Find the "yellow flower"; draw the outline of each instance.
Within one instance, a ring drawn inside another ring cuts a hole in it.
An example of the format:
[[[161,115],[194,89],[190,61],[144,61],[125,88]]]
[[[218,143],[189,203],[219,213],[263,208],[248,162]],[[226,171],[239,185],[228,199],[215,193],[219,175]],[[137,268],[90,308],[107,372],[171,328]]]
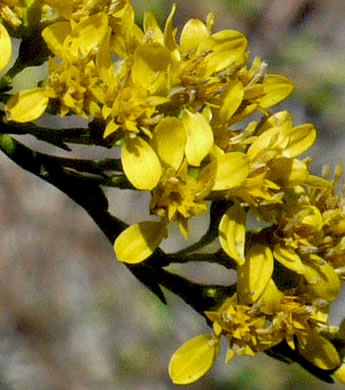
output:
[[[54,59],[50,58],[49,63],[49,76],[44,87],[21,92],[11,97],[6,107],[8,119],[20,122],[25,122],[37,119],[44,113],[50,98],[54,98],[60,100],[60,111],[62,116],[72,112],[86,119],[93,110],[94,101],[103,93],[98,91],[99,78],[93,59],[96,54],[95,50],[100,44],[108,30],[108,19],[106,14],[95,14],[78,23],[60,22],[50,25],[43,30],[42,35],[53,54],[63,59],[59,66]],[[29,111],[24,107],[30,107],[30,112],[25,114],[22,110]]]
[[[262,329],[265,325],[266,321],[265,316],[258,312],[256,313],[247,305],[239,304],[237,294],[235,294],[231,297],[227,298],[219,310],[215,312],[205,312],[206,316],[212,321],[215,334],[219,336],[222,334],[226,336],[229,342],[232,352],[228,352],[227,357],[227,362],[233,357],[233,353],[241,355],[255,355],[255,352],[259,350],[257,335],[257,330]],[[265,348],[269,348],[268,344]]]
[[[159,43],[153,42],[144,42],[138,46],[133,56],[132,77],[133,83],[144,87],[151,93],[161,90],[165,87],[166,81],[166,73],[171,60],[171,55],[168,49]]]
[[[79,23],[71,22],[58,22],[46,27],[43,31],[42,35],[52,53],[59,57],[64,59],[68,58],[72,63],[78,59],[82,58],[84,59],[90,56],[95,56],[96,49],[98,48],[105,36],[108,30],[109,18],[105,13],[99,13],[83,18]]]
[[[181,104],[181,100],[197,109],[202,104],[213,101],[223,90],[226,79],[224,74],[220,74],[223,70],[242,62],[247,44],[245,36],[239,32],[228,30],[213,34],[211,33],[213,22],[209,16],[207,26],[199,20],[194,19],[187,22],[181,33],[180,42],[176,41],[173,23],[173,19],[176,9],[174,5],[163,32],[159,28],[154,16],[150,13],[145,14],[143,40],[147,47],[156,47],[157,53],[160,53],[160,59],[156,61],[155,68],[160,67],[160,77],[153,83],[165,96],[169,96],[171,101],[171,108]],[[154,52],[151,59],[146,56],[143,63],[144,69],[137,77],[146,84],[154,76],[151,71],[149,77],[145,77],[146,68],[153,68],[150,63],[155,56]],[[165,62],[169,65],[166,69],[162,66]],[[170,57],[170,63],[167,62]]]
[[[195,382],[211,368],[218,354],[221,336],[225,336],[229,344],[225,362],[230,361],[235,354],[252,356],[259,352],[266,351],[285,340],[290,348],[321,370],[334,370],[339,369],[341,362],[338,351],[326,337],[332,338],[334,331],[327,326],[327,311],[328,307],[316,300],[312,302],[305,302],[297,296],[289,295],[289,290],[284,294],[277,289],[274,283],[271,279],[266,291],[255,305],[240,304],[237,293],[227,298],[217,311],[209,311],[205,312],[208,319],[213,323],[214,335],[205,335],[199,336],[187,342],[175,352],[170,361],[169,372],[174,384],[187,384]],[[340,370],[337,375],[341,379],[343,375]]]
[[[195,165],[200,165],[209,147],[210,130],[206,121],[201,115],[187,113],[180,119],[169,117],[164,118],[153,130],[151,142],[146,142],[140,137],[125,137],[125,143],[122,149],[122,164],[127,177],[136,188],[141,189],[152,190],[152,198],[150,204],[150,212],[160,217],[165,227],[172,221],[177,221],[181,231],[185,237],[188,237],[188,219],[207,211],[207,205],[205,199],[210,193],[214,183],[216,164],[212,162],[194,167],[190,167],[187,160],[188,156],[193,156]],[[161,240],[155,240],[151,242],[143,236],[140,229],[134,229],[131,234],[131,241],[146,242],[150,250],[144,249],[142,253],[136,253],[135,258],[145,260],[159,244]],[[204,137],[206,141],[200,141],[201,150],[207,149],[200,157],[193,153],[190,137],[195,136],[189,134],[195,120],[195,131],[199,133],[199,139]],[[122,261],[126,261],[127,256],[123,256],[119,245],[115,244],[117,251],[117,257]],[[167,234],[160,235],[161,239]]]
[[[322,210],[319,198],[318,200],[320,209],[312,204],[314,198],[309,198],[306,192],[302,190],[288,192],[289,196],[286,197],[287,201],[279,217],[279,226],[273,237],[272,241],[274,246],[273,251],[273,257],[285,267],[303,276],[306,283],[305,289],[311,294],[328,301],[336,299],[341,289],[340,281],[334,265],[329,259],[331,258],[330,253],[337,253],[329,244],[336,244],[339,240],[336,235],[328,230],[330,219],[325,226],[324,218],[335,214],[329,210]],[[341,268],[344,250],[335,254],[334,259],[339,259],[338,267]],[[316,193],[321,192],[331,194],[331,186],[319,189]],[[332,211],[337,209],[337,205],[329,197],[330,203],[334,209]]]
[[[215,166],[213,162],[201,164],[208,152],[212,143],[212,132],[206,120],[199,114],[193,114],[189,112],[184,112],[180,121],[176,118],[168,117],[161,121],[154,129],[152,143],[164,167],[164,172],[158,185],[154,190],[150,206],[151,212],[168,221],[177,220],[184,235],[188,235],[187,221],[190,217],[197,216],[207,210],[205,199],[209,194],[214,184],[215,172]],[[194,141],[196,136],[198,140]]]
[[[187,165],[184,161],[176,172],[173,168],[167,168],[161,180],[156,188],[154,189],[150,206],[151,212],[168,221],[177,221],[182,232],[187,239],[188,235],[188,218],[199,215],[207,210],[207,205],[204,198],[209,194],[213,183],[212,166],[207,166],[199,172],[197,178],[193,177],[187,170]]]
[[[228,153],[217,152],[215,156],[219,162],[219,172],[221,181],[216,179],[215,190],[229,189],[228,196],[232,196],[257,207],[275,204],[281,204],[286,188],[302,184],[309,185],[324,186],[328,182],[320,180],[315,180],[314,176],[310,175],[307,164],[295,158],[308,149],[314,143],[316,136],[315,128],[309,124],[293,127],[292,119],[289,113],[282,111],[270,116],[260,124],[252,121],[243,132],[227,131],[226,137],[220,138],[219,127],[215,129],[215,142],[219,142]],[[234,180],[239,176],[239,181]]]
[[[150,127],[156,124],[161,118],[157,112],[156,106],[167,101],[168,99],[159,97],[151,96],[148,90],[139,85],[136,85],[130,80],[121,79],[117,76],[115,76],[118,82],[117,86],[114,78],[115,86],[111,85],[105,88],[104,104],[101,110],[101,117],[106,120],[107,125],[104,134],[104,138],[117,132],[118,137],[124,133],[141,133],[150,136],[151,132]]]
[[[187,164],[184,159],[177,171],[172,167],[167,167],[157,185],[153,190],[150,206],[151,213],[155,214],[161,218],[161,222],[142,222],[130,227],[116,239],[114,247],[118,258],[120,261],[132,263],[145,260],[160,244],[163,238],[167,237],[167,226],[170,221],[177,221],[181,231],[187,239],[188,235],[188,219],[199,215],[207,210],[207,206],[205,198],[211,190],[214,179],[214,168],[213,164],[206,166],[198,172],[196,178],[187,171]],[[127,174],[130,178],[136,177],[144,183],[143,185],[147,185],[150,174],[156,172],[156,168],[146,169],[145,164],[130,160],[135,156],[129,151],[129,155],[123,161],[130,162],[130,165],[133,169],[133,173]],[[143,227],[146,223],[155,232],[149,235]],[[143,165],[148,173],[143,175]],[[176,162],[176,155],[170,161]],[[135,182],[137,187],[139,182]],[[169,126],[167,119],[166,125]],[[165,134],[162,130],[161,135]],[[131,245],[127,246],[130,241]]]

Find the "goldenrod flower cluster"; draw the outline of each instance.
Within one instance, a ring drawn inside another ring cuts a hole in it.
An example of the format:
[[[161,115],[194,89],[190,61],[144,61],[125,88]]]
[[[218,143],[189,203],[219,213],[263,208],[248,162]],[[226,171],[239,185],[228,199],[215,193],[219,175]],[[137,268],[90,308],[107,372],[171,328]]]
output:
[[[36,120],[52,105],[64,116],[74,114],[87,119],[98,118],[103,137],[122,150],[121,160],[124,173],[134,189],[151,192],[150,212],[157,219],[148,221],[139,221],[125,230],[116,240],[114,247],[118,260],[132,265],[146,260],[168,235],[169,223],[176,221],[184,237],[188,239],[188,221],[208,211],[210,201],[227,200],[230,206],[220,220],[218,237],[222,249],[237,266],[237,293],[226,299],[222,305],[205,313],[214,330],[214,334],[200,336],[186,343],[174,355],[170,364],[170,375],[175,383],[186,384],[197,380],[209,370],[218,354],[221,335],[229,341],[227,362],[236,354],[254,355],[286,341],[290,348],[319,369],[334,373],[343,382],[345,377],[341,354],[331,341],[336,337],[342,337],[342,331],[327,324],[330,307],[341,291],[341,281],[345,276],[345,198],[336,194],[335,187],[340,175],[340,167],[332,180],[326,167],[323,177],[311,176],[309,169],[310,160],[298,158],[311,147],[317,137],[313,124],[294,125],[290,112],[269,110],[289,96],[293,89],[292,81],[283,76],[267,73],[267,64],[257,57],[250,64],[246,36],[230,29],[213,33],[214,16],[210,13],[205,23],[196,19],[189,20],[178,35],[173,21],[176,8],[175,4],[162,31],[152,13],[145,13],[143,28],[135,24],[133,8],[128,0],[71,1],[49,0],[22,2],[13,0],[0,2],[0,12],[4,23],[14,28],[23,24],[30,28],[30,10],[33,6],[40,10],[40,18],[34,22],[42,25],[42,36],[51,52],[48,76],[41,86],[12,95],[6,105],[7,120],[21,123]],[[5,68],[11,57],[11,41],[4,24],[0,24],[0,69]],[[265,227],[252,231],[246,226],[249,215],[264,223]]]

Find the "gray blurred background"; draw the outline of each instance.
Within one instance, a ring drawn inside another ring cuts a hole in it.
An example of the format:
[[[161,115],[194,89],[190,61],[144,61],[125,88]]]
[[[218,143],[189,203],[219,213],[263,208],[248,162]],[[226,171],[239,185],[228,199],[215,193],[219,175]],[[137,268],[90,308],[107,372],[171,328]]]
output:
[[[209,331],[204,321],[179,299],[167,292],[168,306],[164,306],[131,275],[124,266],[116,261],[112,247],[85,212],[59,191],[22,170],[0,153],[0,390],[164,390],[177,388],[168,379],[168,363],[173,352],[188,339]],[[180,1],[175,24],[181,28],[189,18],[205,19],[210,10],[216,12],[216,30],[227,28],[242,31],[248,36],[250,53],[263,57],[269,64],[268,72],[284,74],[296,83],[296,92],[280,107],[290,109],[297,124],[314,122],[320,138],[309,154],[314,158],[313,173],[319,173],[323,164],[344,161],[345,51],[345,0],[288,0],[214,0]],[[295,365],[286,365],[262,355],[251,358],[236,357],[229,365],[224,364],[226,345],[214,367],[206,377],[188,388],[193,389],[237,390],[262,389],[270,390],[299,389],[328,389],[329,385],[323,384]],[[147,218],[142,205],[148,205],[148,196],[107,189],[113,213],[131,223]],[[184,273],[197,281],[228,282],[232,278],[216,268],[193,264],[186,267],[174,267],[177,272]],[[162,24],[171,8],[171,2],[166,0],[142,1],[133,1],[137,12],[137,22],[141,23],[144,10],[153,10]],[[112,150],[105,152],[98,148],[74,147],[72,156],[93,158],[114,155]],[[41,67],[16,80],[17,89],[30,84],[45,68]],[[62,155],[57,149],[39,143],[29,137],[17,138],[39,150]],[[331,315],[336,325],[344,316],[344,307],[338,304]],[[182,238],[173,235],[164,248],[171,251],[180,245]],[[67,126],[66,122],[44,117],[40,122],[54,126]],[[72,118],[69,126],[82,124]],[[340,384],[334,384],[332,390],[343,388]],[[201,225],[205,228],[207,221],[205,216]],[[199,228],[194,235],[202,233]]]

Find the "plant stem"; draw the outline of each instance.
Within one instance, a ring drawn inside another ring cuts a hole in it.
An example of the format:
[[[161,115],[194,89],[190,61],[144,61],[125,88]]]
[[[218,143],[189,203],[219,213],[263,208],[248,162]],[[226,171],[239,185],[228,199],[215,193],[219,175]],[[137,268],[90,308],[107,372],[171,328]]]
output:
[[[108,212],[108,201],[98,184],[84,177],[72,176],[66,171],[61,163],[66,160],[34,151],[19,142],[9,135],[0,133],[0,148],[10,159],[23,168],[58,188],[83,208],[84,208],[112,244],[116,238],[128,225]],[[204,311],[217,304],[233,287],[201,285],[190,281],[161,268],[171,263],[171,258],[158,248],[149,259],[142,263],[135,265],[126,265],[136,278],[147,287],[165,303],[165,298],[160,285],[165,287],[180,297],[202,315]],[[69,163],[73,165],[70,159]]]

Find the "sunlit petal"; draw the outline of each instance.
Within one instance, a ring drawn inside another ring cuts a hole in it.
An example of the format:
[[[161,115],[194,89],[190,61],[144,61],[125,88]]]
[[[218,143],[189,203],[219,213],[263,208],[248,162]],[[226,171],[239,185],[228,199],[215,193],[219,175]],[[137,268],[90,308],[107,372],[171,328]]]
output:
[[[172,380],[175,384],[181,384],[181,385],[193,383],[199,379],[209,371],[218,355],[219,351],[219,340],[213,335],[201,335],[190,340],[183,345],[175,352],[170,361],[169,368],[169,373]]]
[[[264,95],[262,98],[258,99],[259,103],[262,108],[268,108],[272,106],[277,104],[288,97],[292,93],[294,86],[292,82],[286,77],[280,75],[274,74],[269,74],[264,84]]]
[[[199,166],[202,160],[207,156],[210,151],[213,144],[213,133],[211,128],[209,124],[203,116],[199,113],[193,113],[185,109],[182,119],[182,121],[186,131],[187,137],[186,147],[185,151],[187,160],[189,164],[195,166]]]
[[[150,145],[140,137],[132,138],[128,137],[122,149],[122,163],[125,174],[129,180],[137,189],[144,190],[152,190],[157,184],[161,176],[162,171],[160,162],[156,154]]]
[[[265,290],[271,278],[273,271],[273,266],[274,262],[271,250],[266,246],[259,244],[254,244],[248,251],[246,254],[246,260],[244,264],[238,267],[238,275],[237,290],[241,304],[247,304],[255,303]]]
[[[240,265],[244,264],[245,260],[244,253],[245,238],[246,228],[246,215],[245,211],[239,204],[235,204],[229,208],[222,218],[219,227],[219,239],[223,249],[226,253]]]
[[[32,89],[21,91],[11,97],[8,101],[6,107],[6,111],[7,119],[12,121],[21,122],[27,122],[35,120],[39,118],[45,111],[49,101],[49,95],[44,88],[36,88]]]
[[[131,226],[119,235],[114,244],[114,250],[119,261],[132,264],[140,263],[152,254],[155,249],[159,246],[162,240],[166,235],[166,231],[165,227],[161,222],[153,221],[145,221]]]
[[[186,132],[181,120],[173,117],[167,117],[158,124],[154,130],[151,144],[159,157],[162,163],[173,168],[177,171],[180,166],[184,156],[186,140]]]
[[[230,189],[239,185],[246,179],[249,173],[249,163],[247,157],[244,153],[238,152],[232,152],[221,155],[217,159],[217,166],[215,182],[213,189],[214,191]]]
[[[0,61],[0,72],[7,66],[12,56],[12,44],[11,39],[5,27],[0,22],[0,54],[1,52]]]
[[[199,44],[208,38],[209,34],[208,30],[204,23],[197,19],[190,19],[185,25],[181,33],[180,43],[181,47],[181,51],[183,55],[187,54],[191,50],[196,49]]]

